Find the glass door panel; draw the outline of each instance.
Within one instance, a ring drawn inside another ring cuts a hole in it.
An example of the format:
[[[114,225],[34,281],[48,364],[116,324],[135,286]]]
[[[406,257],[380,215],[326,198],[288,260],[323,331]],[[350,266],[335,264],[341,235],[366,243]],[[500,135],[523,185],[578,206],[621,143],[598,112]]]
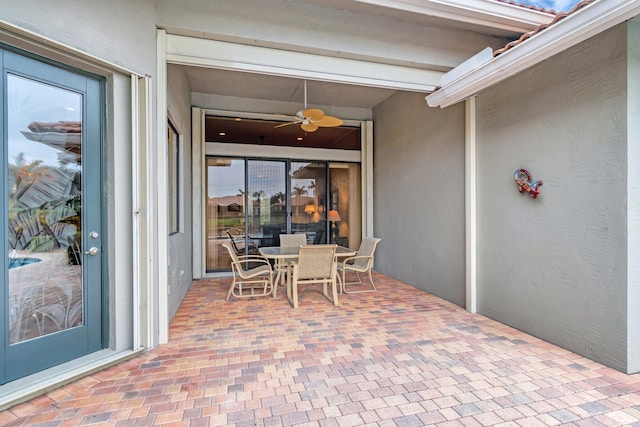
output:
[[[25,111],[26,103],[20,108],[8,108],[8,195],[8,222],[9,270],[8,293],[10,302],[9,331],[9,345],[79,326],[83,320],[82,269],[79,252],[82,228],[82,220],[79,214],[82,204],[81,183],[81,135],[82,95],[10,74],[7,79],[9,99],[37,100],[38,113]]]
[[[247,211],[247,244],[251,246],[279,246],[279,235],[287,232],[288,200],[286,190],[286,169],[287,163],[283,161],[257,160],[247,160],[247,194],[248,198]]]
[[[327,181],[327,163],[291,162],[291,233],[304,233],[309,244],[327,243],[326,201]]]
[[[328,216],[330,224],[329,241],[347,247],[358,249],[362,236],[362,206],[360,165],[353,163],[331,163],[329,167],[329,181],[330,185],[329,212]]]
[[[223,242],[230,239],[229,234],[233,235],[233,241],[237,246],[239,251],[243,250],[244,246],[241,240],[245,233],[245,159],[222,158],[217,157],[206,159],[207,187],[206,220],[206,270],[209,272],[230,270],[230,258],[226,250],[221,246]]]

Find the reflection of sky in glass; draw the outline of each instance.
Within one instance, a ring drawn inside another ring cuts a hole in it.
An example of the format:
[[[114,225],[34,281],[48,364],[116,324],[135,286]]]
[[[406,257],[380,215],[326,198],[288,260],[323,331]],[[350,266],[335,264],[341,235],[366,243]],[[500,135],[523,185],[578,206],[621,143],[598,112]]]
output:
[[[82,98],[80,94],[14,75],[8,74],[8,157],[9,163],[14,163],[14,159],[22,152],[27,163],[37,160],[41,160],[43,165],[59,166],[58,156],[62,151],[42,143],[29,140],[20,131],[30,132],[28,126],[32,121],[46,122],[69,121],[81,121],[81,106]]]
[[[209,198],[240,195],[240,189],[244,189],[244,161],[239,159],[225,159],[216,164],[217,159],[211,159],[208,168],[208,189],[207,193]],[[250,161],[250,180],[251,191],[264,191],[266,196],[271,196],[279,192],[284,192],[283,184],[284,168],[284,162],[274,161],[275,162]],[[316,192],[314,187],[315,179],[304,178],[300,179],[292,179],[292,187],[302,187],[307,192],[301,195],[314,197]],[[305,167],[307,163],[297,164]]]
[[[285,163],[280,161],[270,161],[252,160],[247,164],[249,165],[248,182],[248,195],[251,200],[258,200],[258,195],[268,199],[277,194],[285,192]]]
[[[231,160],[230,165],[228,166],[209,166],[208,171],[208,197],[210,198],[226,196],[234,196],[240,193],[239,189],[244,189],[244,160]]]
[[[207,193],[209,198],[240,195],[240,189],[244,189],[244,161],[240,159],[211,159],[208,168],[208,188]],[[284,162],[276,161],[250,161],[249,179],[251,188],[249,192],[262,190],[269,197],[279,192],[283,192]],[[315,179],[306,178],[292,179],[292,187],[298,187],[306,190],[305,196],[314,197],[316,193],[314,186]],[[302,170],[309,163],[295,163],[291,165]]]

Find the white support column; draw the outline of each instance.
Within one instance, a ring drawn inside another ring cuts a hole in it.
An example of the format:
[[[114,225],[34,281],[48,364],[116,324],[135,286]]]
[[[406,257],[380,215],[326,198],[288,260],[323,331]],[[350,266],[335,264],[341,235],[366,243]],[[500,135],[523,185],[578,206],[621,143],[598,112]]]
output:
[[[144,347],[148,348],[153,346],[155,342],[153,333],[155,301],[153,290],[151,285],[154,267],[153,247],[151,227],[152,220],[151,199],[149,188],[151,180],[150,167],[152,160],[150,153],[152,129],[151,121],[152,113],[152,83],[151,78],[131,75],[132,122],[132,198],[133,290],[133,350]]]
[[[193,267],[193,279],[206,277],[206,244],[207,240],[206,231],[206,206],[204,203],[205,199],[205,152],[204,129],[205,115],[203,110],[194,106],[192,109],[192,217]]]
[[[472,313],[476,313],[476,258],[477,254],[476,209],[476,114],[475,97],[465,100],[465,216],[466,264],[466,310]]]
[[[155,236],[158,254],[157,272],[158,294],[158,344],[168,343],[169,320],[168,315],[168,271],[170,260],[168,256],[168,225],[167,208],[168,204],[167,177],[168,166],[167,149],[168,145],[167,136],[167,77],[166,54],[166,31],[157,29],[157,74],[156,89],[157,123],[155,153],[156,203],[156,208],[157,227]]]
[[[363,121],[361,129],[361,149],[362,197],[362,237],[374,237],[373,216],[373,126],[373,121]]]

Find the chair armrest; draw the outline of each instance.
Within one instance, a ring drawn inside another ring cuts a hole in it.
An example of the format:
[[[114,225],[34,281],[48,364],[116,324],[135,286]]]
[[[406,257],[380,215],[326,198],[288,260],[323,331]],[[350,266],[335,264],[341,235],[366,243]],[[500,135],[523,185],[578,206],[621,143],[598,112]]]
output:
[[[235,261],[231,262],[232,266],[236,266],[242,270],[243,270],[241,265],[249,263],[254,264],[263,264],[269,267],[271,271],[272,267],[268,260],[266,258],[258,257],[245,256],[238,260],[239,261]]]
[[[268,262],[267,258],[264,257],[260,255],[241,255],[236,257],[239,259],[237,260],[242,261],[252,261],[257,260],[266,261]]]
[[[340,264],[346,265],[347,264],[351,261],[355,261],[357,259],[373,259],[373,256],[360,256],[356,255],[356,256],[347,257],[340,262]]]

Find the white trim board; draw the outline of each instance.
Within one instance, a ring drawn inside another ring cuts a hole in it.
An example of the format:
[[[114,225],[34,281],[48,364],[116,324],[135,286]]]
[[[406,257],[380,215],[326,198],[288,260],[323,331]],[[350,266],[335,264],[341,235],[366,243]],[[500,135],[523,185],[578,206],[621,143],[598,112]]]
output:
[[[207,142],[205,145],[205,156],[224,156],[278,158],[284,158],[325,161],[346,162],[361,162],[360,150],[346,150],[294,147],[284,146],[268,146],[248,144],[240,144],[218,143]]]
[[[155,202],[156,234],[153,238],[157,252],[157,288],[158,344],[168,343],[169,331],[168,292],[168,270],[170,261],[168,254],[168,216],[167,212],[168,200],[167,190],[168,184],[166,177],[168,176],[167,139],[167,71],[165,59],[166,33],[162,30],[157,30],[157,70],[156,83],[157,87],[156,106],[156,143],[153,147],[156,164],[152,168],[152,178],[157,192]]]
[[[343,58],[338,58],[306,53],[297,52],[184,36],[167,34],[166,39],[166,58],[168,63],[273,75],[286,77],[301,78],[398,90],[425,92],[431,92],[438,86],[443,72],[410,67]]]
[[[461,101],[530,67],[593,36],[640,14],[640,0],[607,0],[594,2],[487,62],[470,71],[434,92],[426,97],[427,104],[431,107],[446,107]]]
[[[362,3],[386,7],[418,14],[437,17],[451,20],[524,33],[533,29],[539,25],[552,21],[553,15],[541,11],[503,2],[480,0],[353,0]]]

